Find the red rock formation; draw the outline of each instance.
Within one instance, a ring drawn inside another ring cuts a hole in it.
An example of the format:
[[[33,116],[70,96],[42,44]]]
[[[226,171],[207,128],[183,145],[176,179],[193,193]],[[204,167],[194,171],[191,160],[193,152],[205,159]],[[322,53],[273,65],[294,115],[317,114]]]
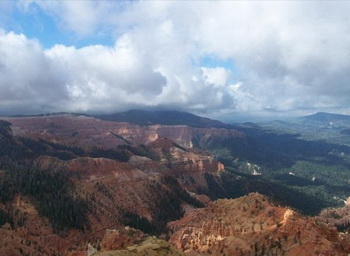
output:
[[[145,157],[134,156],[126,163],[104,158],[81,157],[66,161],[48,156],[41,156],[36,159],[36,165],[46,169],[54,168],[58,170],[63,169],[73,172],[77,174],[73,181],[78,190],[78,194],[89,202],[91,211],[89,215],[90,229],[85,231],[71,230],[62,235],[55,232],[47,219],[41,217],[28,198],[25,202],[19,194],[12,203],[11,208],[15,210],[25,205],[25,222],[23,226],[9,232],[19,235],[18,242],[25,238],[32,243],[36,243],[38,248],[47,246],[51,250],[42,255],[51,255],[55,252],[65,253],[85,246],[85,241],[100,239],[107,228],[121,227],[123,220],[123,211],[128,211],[144,217],[151,221],[154,217],[158,204],[163,198],[165,193],[176,193],[173,188],[162,182],[161,177],[165,174],[171,174],[182,168],[181,172],[200,176],[207,172],[216,172],[218,164],[212,157],[205,153],[195,153],[191,151],[179,149],[170,140],[165,140],[169,147],[163,147],[169,152],[174,163],[174,168],[166,166],[173,161],[163,161],[157,162]],[[196,180],[192,185],[194,189],[198,186],[205,186],[205,181]],[[191,208],[184,202],[182,206],[184,210]],[[14,248],[25,250],[19,243]],[[209,199],[203,195],[199,197],[205,201]]]
[[[108,121],[104,121],[90,117],[84,116],[79,116],[68,114],[60,115],[32,117],[3,118],[13,124],[15,134],[19,136],[27,136],[33,138],[39,138],[54,142],[62,143],[73,146],[79,146],[85,148],[99,147],[100,148],[110,148],[130,142],[136,144],[147,144],[152,142],[161,137],[170,139],[181,146],[187,148],[192,148],[193,144],[193,136],[200,137],[202,141],[207,140],[214,136],[218,136],[224,139],[229,137],[232,138],[243,138],[244,134],[235,130],[212,128],[194,128],[183,125],[171,126],[163,125],[141,126],[133,125],[126,123],[119,123]]]
[[[106,230],[106,232],[100,244],[101,250],[102,251],[118,250],[125,249],[129,246],[134,244],[138,244],[145,240],[148,236],[138,230],[127,227],[120,229]]]
[[[49,156],[40,156],[35,160],[37,165],[46,168],[64,169],[74,173],[72,180],[76,188],[75,193],[89,203],[88,217],[90,226],[86,231],[73,230],[55,231],[47,219],[39,215],[35,205],[35,199],[18,195],[11,201],[0,204],[2,211],[10,212],[15,221],[12,228],[6,223],[0,230],[0,255],[14,255],[33,254],[36,250],[38,255],[53,255],[57,253],[64,254],[73,250],[75,255],[84,254],[87,242],[102,239],[106,229],[120,227],[123,223],[124,212],[131,212],[151,221],[159,217],[159,202],[165,202],[169,206],[175,202],[167,202],[169,195],[178,200],[181,209],[189,213],[182,219],[169,225],[174,231],[170,241],[179,248],[191,253],[222,255],[244,255],[270,252],[279,255],[342,255],[349,250],[349,245],[335,230],[317,223],[314,218],[305,218],[289,209],[272,206],[265,197],[255,194],[234,200],[221,200],[211,203],[209,197],[200,194],[209,189],[208,179],[219,186],[221,181],[219,175],[225,168],[208,153],[193,149],[193,143],[204,144],[218,137],[222,140],[245,137],[242,133],[232,130],[220,129],[193,128],[185,126],[167,126],[163,125],[141,126],[97,120],[92,117],[68,115],[20,118],[7,118],[13,125],[13,135],[39,139],[71,146],[77,146],[89,150],[94,148],[111,149],[123,144],[134,145],[144,144],[156,153],[154,158],[131,154],[127,163],[104,158],[80,157],[65,161]],[[122,248],[125,244],[120,243],[130,238],[124,237],[124,233],[111,233],[100,243],[106,250]],[[177,195],[186,191],[205,204],[209,204],[208,208],[198,210],[190,203]],[[180,186],[172,179],[164,180],[168,175],[175,177]],[[4,175],[0,171],[0,178]]]
[[[38,255],[43,256],[63,254],[74,244],[79,244],[82,233],[76,230],[70,230],[63,236],[55,233],[48,219],[40,216],[34,205],[32,198],[24,197],[18,194],[13,201],[6,204],[1,206],[11,209],[14,222],[13,228],[8,223],[0,228],[0,255],[22,256],[23,255]]]
[[[269,203],[267,198],[257,194],[250,194],[247,196],[232,200],[220,200],[210,203],[207,208],[194,210],[179,221],[172,222],[169,226],[173,229],[174,233],[170,238],[170,242],[176,247],[189,253],[199,253],[203,255],[265,255],[346,255],[350,252],[349,236],[345,239],[339,236],[335,229],[329,228],[324,225],[317,223],[314,218],[308,218],[302,216],[290,209],[273,206]]]
[[[343,232],[349,232],[350,230],[350,205],[348,204],[347,204],[343,207],[337,208],[333,208],[325,209],[319,214],[318,219],[324,223],[325,223],[331,226],[335,226],[340,230]]]

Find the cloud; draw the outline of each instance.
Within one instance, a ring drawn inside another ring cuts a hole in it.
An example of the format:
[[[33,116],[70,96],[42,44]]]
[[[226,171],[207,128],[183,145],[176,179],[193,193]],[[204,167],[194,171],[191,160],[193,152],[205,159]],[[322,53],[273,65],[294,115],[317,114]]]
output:
[[[223,94],[222,89],[211,88],[211,86],[202,86],[203,81],[194,79],[188,81],[185,74],[174,74],[171,66],[174,62],[163,64],[162,60],[163,56],[158,59],[151,58],[139,48],[132,38],[126,35],[120,38],[113,47],[97,45],[79,48],[57,45],[49,49],[43,49],[36,40],[31,40],[20,34],[1,32],[0,37],[0,96],[2,111],[6,114],[16,114],[22,109],[21,114],[60,111],[87,112],[109,112],[125,110],[133,108],[155,107],[202,110],[207,108],[209,102],[213,106],[222,104]],[[186,76],[193,76],[193,72],[189,70]],[[184,71],[181,66],[178,71]],[[200,73],[198,69],[198,77]]]
[[[113,23],[113,16],[118,15],[118,9],[122,10],[123,6],[128,4],[127,2],[103,1],[50,1],[22,0],[17,3],[24,11],[29,10],[33,5],[38,7],[47,14],[51,16],[61,30],[75,33],[80,38],[93,35],[95,37],[101,34],[110,32],[110,28]]]
[[[153,69],[149,62],[139,54],[128,37],[126,36],[119,39],[114,47],[96,46],[90,46],[79,49],[58,45],[46,51],[46,56],[55,67],[56,70],[65,75],[64,85],[67,89],[71,102],[71,108],[75,110],[84,111],[101,111],[116,110],[124,105],[143,104],[153,101],[155,97],[161,94],[164,86],[166,86],[167,80],[161,73]]]
[[[222,67],[210,68],[202,67],[203,76],[204,80],[207,84],[211,84],[215,86],[226,86],[231,76],[231,72],[228,70]]]
[[[67,98],[67,93],[64,87],[61,87],[59,83],[60,81],[59,75],[51,68],[51,64],[46,57],[38,42],[34,40],[29,40],[23,35],[17,35],[11,32],[7,34],[0,30],[0,102],[1,110],[5,112],[14,112],[20,109],[25,112],[28,110],[37,110],[42,107],[46,108],[49,110],[59,104]]]
[[[66,111],[98,111],[109,112],[123,110],[134,107],[154,107],[171,108],[215,114],[242,112],[248,113],[317,111],[331,109],[346,110],[350,97],[350,41],[349,16],[350,4],[346,2],[281,2],[179,1],[136,1],[128,2],[98,1],[24,1],[27,6],[35,3],[54,20],[62,30],[76,35],[82,40],[100,33],[106,33],[115,38],[115,44],[111,46],[93,45],[80,48],[57,45],[49,49],[42,49],[39,42],[27,38],[23,35],[2,32],[0,36],[0,76],[0,92],[7,101],[1,101],[2,106],[13,106],[22,99],[30,103],[32,111],[38,111],[41,107],[61,111],[63,105]],[[220,60],[232,62],[239,72],[235,72],[226,66],[206,67],[200,61],[207,56]],[[15,76],[15,72],[20,72],[22,76]]]

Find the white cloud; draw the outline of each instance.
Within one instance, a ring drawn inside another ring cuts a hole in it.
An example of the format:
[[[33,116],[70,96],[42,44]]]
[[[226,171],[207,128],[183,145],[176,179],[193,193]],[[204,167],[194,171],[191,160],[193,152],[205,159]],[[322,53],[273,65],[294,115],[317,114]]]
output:
[[[228,83],[231,76],[231,72],[228,70],[222,67],[210,68],[202,67],[203,76],[203,80],[204,80],[206,84],[217,86],[226,86]]]
[[[37,109],[43,106],[49,110],[52,107],[57,108],[53,105],[59,105],[61,101],[65,100],[67,95],[65,88],[59,86],[60,78],[56,71],[51,69],[51,66],[37,41],[29,40],[23,35],[17,35],[13,33],[0,32],[0,102],[2,111],[16,111],[16,108],[20,109],[24,108],[24,111]]]
[[[349,2],[295,2],[177,1],[139,1],[133,2],[95,1],[35,1],[37,5],[54,18],[63,30],[73,32],[80,38],[89,37],[99,33],[109,33],[118,39],[113,47],[95,45],[79,48],[58,45],[50,49],[43,50],[38,42],[30,40],[23,36],[4,32],[0,35],[1,45],[0,72],[1,76],[0,91],[7,101],[1,102],[4,106],[26,97],[36,109],[46,104],[51,109],[60,110],[62,100],[69,111],[115,111],[135,107],[171,107],[187,110],[227,113],[237,111],[252,112],[273,111],[292,111],[300,113],[303,109],[345,109],[350,99],[350,31]],[[224,67],[202,67],[201,58],[212,55],[215,59],[232,61],[240,74],[233,79],[240,82],[231,86],[232,72]],[[50,90],[58,92],[53,100]],[[17,77],[11,73],[24,74]],[[33,1],[24,1],[29,6]]]
[[[155,107],[159,106],[186,109],[202,110],[208,108],[207,101],[211,107],[221,107],[224,96],[224,91],[203,84],[203,80],[188,83],[186,76],[192,75],[195,70],[188,70],[186,74],[181,74],[182,66],[177,67],[180,73],[176,74],[172,73],[171,65],[177,62],[162,63],[163,55],[156,59],[150,59],[148,53],[143,52],[130,36],[125,35],[118,40],[114,47],[109,47],[98,45],[79,48],[57,45],[50,49],[44,50],[37,41],[29,39],[22,35],[1,32],[0,37],[0,97],[3,112],[15,113],[19,109],[24,108],[26,113],[57,111],[73,111],[108,112],[125,110],[131,107]]]

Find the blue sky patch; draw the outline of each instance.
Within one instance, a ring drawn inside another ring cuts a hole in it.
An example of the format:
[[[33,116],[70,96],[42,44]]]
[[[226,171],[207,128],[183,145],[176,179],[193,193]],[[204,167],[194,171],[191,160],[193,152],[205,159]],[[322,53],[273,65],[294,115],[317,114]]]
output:
[[[237,67],[232,59],[226,59],[224,60],[209,56],[206,56],[202,58],[201,57],[200,64],[203,67],[211,68],[215,68],[222,67],[228,70],[230,70],[233,76],[229,83],[234,83],[238,82],[240,75],[240,73],[238,67]]]

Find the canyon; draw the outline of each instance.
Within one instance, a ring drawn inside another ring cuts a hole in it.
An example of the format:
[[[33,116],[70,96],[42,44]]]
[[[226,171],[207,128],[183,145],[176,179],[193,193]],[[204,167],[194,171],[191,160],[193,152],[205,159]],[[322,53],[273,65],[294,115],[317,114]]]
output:
[[[222,199],[231,195],[228,190],[234,188],[236,183],[242,186],[251,186],[242,175],[228,172],[224,163],[208,149],[221,144],[243,145],[249,143],[249,136],[243,131],[216,121],[198,118],[198,123],[192,126],[182,123],[170,124],[152,123],[148,125],[102,119],[96,117],[76,114],[57,114],[26,117],[3,117],[0,126],[0,187],[3,193],[0,197],[0,255],[86,255],[87,248],[99,248],[95,255],[147,255],[216,255],[296,255],[306,251],[310,255],[347,255],[350,251],[350,239],[348,235],[337,231],[332,221],[323,221],[314,217],[306,217],[291,208],[279,206],[275,199],[256,193],[251,193],[239,198]]]

